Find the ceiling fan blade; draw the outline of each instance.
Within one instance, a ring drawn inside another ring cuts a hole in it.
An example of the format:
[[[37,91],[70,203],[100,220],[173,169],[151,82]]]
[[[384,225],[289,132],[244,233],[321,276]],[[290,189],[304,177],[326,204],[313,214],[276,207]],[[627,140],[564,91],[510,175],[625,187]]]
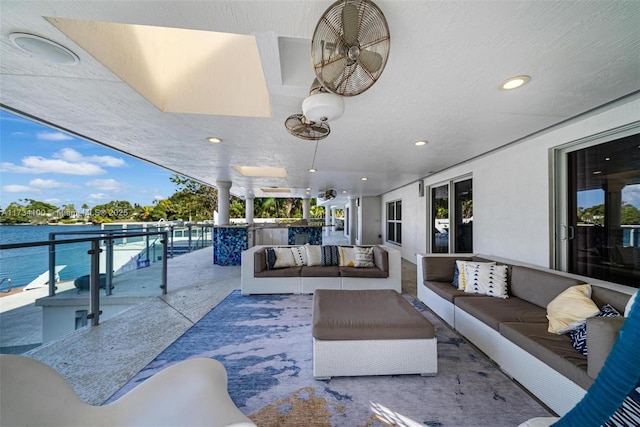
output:
[[[342,23],[344,38],[348,45],[351,46],[356,45],[358,41],[359,22],[358,11],[357,7],[352,4],[346,4],[342,11]]]
[[[383,60],[381,55],[376,52],[373,52],[365,49],[361,51],[357,61],[370,73],[373,74],[377,72],[381,68]]]
[[[336,59],[323,65],[321,69],[322,71],[322,80],[332,85],[344,70],[347,64],[347,57],[341,56]]]

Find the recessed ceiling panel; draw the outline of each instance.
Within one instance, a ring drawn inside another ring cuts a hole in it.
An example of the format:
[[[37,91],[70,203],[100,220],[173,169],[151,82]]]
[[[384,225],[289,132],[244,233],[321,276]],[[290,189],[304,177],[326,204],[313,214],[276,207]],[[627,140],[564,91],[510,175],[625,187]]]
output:
[[[252,117],[271,117],[271,108],[255,37],[246,35],[162,27],[54,18],[48,18],[50,22],[147,99],[163,112]]]

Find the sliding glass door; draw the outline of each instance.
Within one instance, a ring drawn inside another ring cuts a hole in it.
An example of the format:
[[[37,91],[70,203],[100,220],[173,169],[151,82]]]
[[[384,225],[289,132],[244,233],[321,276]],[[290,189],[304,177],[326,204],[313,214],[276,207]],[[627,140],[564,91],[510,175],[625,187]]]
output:
[[[640,133],[622,138],[570,151],[566,155],[567,208],[566,229],[563,234],[566,244],[567,255],[566,259],[567,271],[586,276],[629,285],[640,286]]]
[[[432,187],[431,194],[431,216],[432,220],[431,241],[431,253],[473,253],[473,234],[472,230],[473,216],[472,178],[466,178],[452,181],[446,184]],[[449,198],[450,188],[453,189],[453,199]]]

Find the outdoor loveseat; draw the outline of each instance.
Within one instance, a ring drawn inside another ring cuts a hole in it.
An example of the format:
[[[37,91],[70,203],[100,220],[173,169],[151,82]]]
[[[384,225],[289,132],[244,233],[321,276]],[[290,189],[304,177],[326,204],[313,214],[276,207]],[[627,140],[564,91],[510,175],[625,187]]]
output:
[[[315,289],[344,289],[349,290],[392,289],[401,294],[401,259],[399,251],[391,247],[380,245],[363,246],[309,245],[300,245],[276,246],[259,245],[242,252],[241,265],[241,294],[312,294]],[[370,263],[359,264],[352,258],[354,250],[371,253]],[[288,255],[279,257],[286,262],[278,262],[278,253]],[[276,261],[272,266],[268,264],[275,255]],[[268,259],[269,250],[273,249],[272,258]],[[291,248],[296,256],[289,258]],[[322,258],[322,251],[325,251],[326,257]]]

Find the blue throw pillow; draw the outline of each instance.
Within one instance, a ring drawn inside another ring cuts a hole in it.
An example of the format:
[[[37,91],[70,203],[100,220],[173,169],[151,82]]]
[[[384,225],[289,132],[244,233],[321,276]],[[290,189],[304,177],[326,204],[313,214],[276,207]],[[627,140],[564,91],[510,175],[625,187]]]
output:
[[[457,263],[456,262],[452,285],[457,289],[459,285],[458,281],[459,279],[459,271]]]
[[[321,266],[339,266],[340,262],[339,257],[339,247],[336,245],[326,245],[321,247]]]
[[[272,248],[267,248],[265,251],[266,255],[266,259],[267,269],[270,270],[274,269],[275,264],[276,260],[277,259],[275,250]]]
[[[573,331],[569,332],[569,337],[571,341],[572,346],[582,354],[582,355],[587,356],[588,354],[587,343],[586,322],[579,327]],[[606,304],[595,317],[619,317],[621,316],[619,312],[609,304]]]

